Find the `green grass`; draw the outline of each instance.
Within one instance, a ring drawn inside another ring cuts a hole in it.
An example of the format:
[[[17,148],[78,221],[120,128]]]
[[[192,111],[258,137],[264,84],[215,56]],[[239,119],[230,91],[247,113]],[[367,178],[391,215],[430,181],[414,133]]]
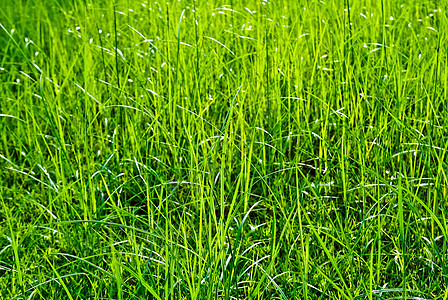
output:
[[[251,1],[101,1],[16,0],[0,2],[0,299],[420,299],[448,299],[447,188],[448,108],[448,28],[446,1]]]

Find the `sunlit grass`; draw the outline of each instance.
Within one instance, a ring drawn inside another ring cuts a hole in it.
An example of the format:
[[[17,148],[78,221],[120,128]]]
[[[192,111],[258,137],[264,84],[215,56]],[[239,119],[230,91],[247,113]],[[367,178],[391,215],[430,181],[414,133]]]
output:
[[[0,299],[448,299],[447,228],[447,95],[448,87],[446,2],[428,1],[231,1],[227,3],[216,1],[61,1],[26,0],[0,2]]]

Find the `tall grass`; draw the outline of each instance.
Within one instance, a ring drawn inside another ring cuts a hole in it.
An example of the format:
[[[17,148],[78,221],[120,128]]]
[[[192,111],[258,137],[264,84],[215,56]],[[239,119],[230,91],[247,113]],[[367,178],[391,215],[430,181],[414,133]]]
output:
[[[447,5],[442,1],[232,1],[225,3],[218,1],[58,1],[26,0],[0,2],[0,299],[447,299],[447,146]]]

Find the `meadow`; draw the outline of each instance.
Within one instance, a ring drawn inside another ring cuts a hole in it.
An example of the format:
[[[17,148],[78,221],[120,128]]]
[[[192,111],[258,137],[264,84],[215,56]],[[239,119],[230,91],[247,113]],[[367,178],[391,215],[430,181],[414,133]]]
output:
[[[448,22],[446,1],[264,0],[174,0],[152,1],[122,0],[6,0],[0,1],[0,299],[370,299],[448,299],[448,178],[448,105]]]

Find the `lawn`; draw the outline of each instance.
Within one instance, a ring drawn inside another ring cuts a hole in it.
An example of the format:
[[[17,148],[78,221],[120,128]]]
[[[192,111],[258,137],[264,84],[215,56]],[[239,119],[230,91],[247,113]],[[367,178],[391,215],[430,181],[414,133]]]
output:
[[[448,21],[446,1],[264,0],[166,0],[160,1],[108,0],[1,0],[0,5],[0,299],[359,299],[448,299],[448,158]]]

